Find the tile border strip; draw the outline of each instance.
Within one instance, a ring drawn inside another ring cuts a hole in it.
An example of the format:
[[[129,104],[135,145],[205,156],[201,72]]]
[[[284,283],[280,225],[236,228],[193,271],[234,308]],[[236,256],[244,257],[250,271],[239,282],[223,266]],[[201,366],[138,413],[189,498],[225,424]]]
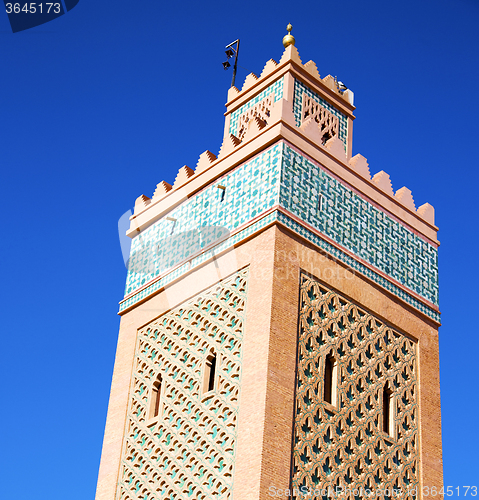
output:
[[[210,259],[233,247],[238,243],[247,239],[255,233],[261,231],[273,223],[277,220],[276,212],[273,208],[257,217],[257,221],[241,229],[220,243],[194,257],[187,260],[174,269],[168,271],[158,279],[129,297],[120,302],[119,314],[124,312],[153,294],[157,293],[165,286],[191,270],[201,265]]]
[[[278,211],[278,222],[323,250],[333,257],[341,261],[370,280],[381,286],[436,322],[440,324],[440,313],[429,307],[390,281],[356,259],[327,241],[321,237],[297,222],[281,211]]]
[[[197,267],[226,250],[247,239],[256,233],[275,223],[279,223],[286,227],[335,258],[341,261],[370,280],[382,287],[436,322],[440,324],[440,313],[429,307],[390,281],[342,250],[333,245],[303,225],[297,222],[280,210],[280,206],[275,206],[269,211],[260,215],[260,219],[244,228],[217,245],[178,266],[135,294],[120,302],[119,315],[123,313],[152,295],[157,293],[163,288],[191,270]]]

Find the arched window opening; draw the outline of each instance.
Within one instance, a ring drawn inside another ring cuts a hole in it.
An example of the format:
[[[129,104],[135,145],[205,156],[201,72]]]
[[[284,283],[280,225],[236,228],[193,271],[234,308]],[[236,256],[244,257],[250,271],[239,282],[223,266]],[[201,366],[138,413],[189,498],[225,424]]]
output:
[[[203,392],[213,391],[215,387],[216,369],[216,363],[217,361],[215,353],[211,353],[206,359],[204,375],[204,381],[203,388],[204,388]]]
[[[392,437],[394,433],[393,403],[392,392],[388,384],[386,384],[383,390],[383,431]]]
[[[326,357],[325,361],[324,378],[324,401],[333,405],[336,405],[337,383],[337,364],[335,359],[330,352]]]
[[[157,379],[153,384],[151,392],[150,411],[150,418],[154,418],[160,415],[161,411],[161,397],[162,379],[160,374]]]

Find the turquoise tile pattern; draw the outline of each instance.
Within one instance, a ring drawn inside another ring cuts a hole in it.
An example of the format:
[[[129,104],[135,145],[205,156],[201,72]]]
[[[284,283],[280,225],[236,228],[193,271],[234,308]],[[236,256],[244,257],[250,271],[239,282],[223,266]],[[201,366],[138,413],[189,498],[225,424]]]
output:
[[[358,272],[403,300],[407,303],[436,321],[440,323],[440,314],[434,310],[424,305],[424,303],[407,293],[401,288],[397,286],[390,281],[346,253],[342,251],[301,224],[292,219],[283,213],[278,212],[277,221],[281,223],[312,243],[319,248],[323,249],[328,254],[345,263],[353,273]]]
[[[230,123],[229,132],[236,136],[237,132],[238,120],[239,116],[269,95],[273,93],[275,94],[274,102],[275,102],[283,98],[283,78],[280,78],[267,88],[255,97],[233,112],[230,117]]]
[[[310,89],[301,82],[295,79],[294,92],[293,110],[296,121],[296,125],[299,127],[302,122],[302,99],[304,93],[329,111],[339,119],[339,138],[347,148],[347,119],[345,115],[340,112],[317,94]]]
[[[154,278],[217,241],[228,236],[230,232],[273,206],[278,201],[281,163],[281,144],[277,144],[209,186],[168,213],[168,218],[176,221],[163,218],[134,238],[132,242],[125,294],[130,294]],[[227,190],[219,189],[218,185],[224,186]]]
[[[131,295],[130,297],[120,303],[120,313],[164,287],[190,270],[200,265],[209,259],[229,248],[231,248],[237,243],[260,231],[265,227],[278,219],[277,211],[273,211],[264,217],[249,225],[240,231],[187,261],[148,286],[142,289],[136,294]]]
[[[120,305],[120,311],[124,311],[215,255],[245,239],[275,221],[280,222],[329,254],[345,263],[355,272],[359,272],[438,322],[439,314],[399,286],[393,283],[374,269],[380,271],[434,304],[438,305],[437,249],[348,188],[317,165],[282,142],[274,145],[256,157],[232,171],[170,212],[168,217],[177,221],[162,219],[133,239],[124,301]],[[265,214],[274,206],[278,204],[315,229],[311,230],[278,210]],[[222,202],[222,189],[218,189],[219,184],[227,188]],[[332,244],[320,235],[325,235],[339,246]]]
[[[438,304],[438,272],[437,249],[347,187],[306,158],[288,146],[284,144],[282,163],[282,174],[280,196],[280,204],[300,218],[354,254],[436,305]],[[320,194],[322,198],[322,206],[319,210],[319,198]]]

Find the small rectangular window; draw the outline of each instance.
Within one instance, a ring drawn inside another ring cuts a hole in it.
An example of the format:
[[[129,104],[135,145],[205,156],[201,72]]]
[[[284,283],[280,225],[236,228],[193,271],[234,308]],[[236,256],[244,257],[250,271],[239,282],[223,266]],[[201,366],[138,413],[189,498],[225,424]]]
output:
[[[385,386],[383,390],[383,431],[393,437],[394,431],[394,421],[392,412],[393,410],[393,403],[392,392],[388,386]]]
[[[157,379],[154,383],[151,389],[149,416],[149,418],[154,418],[160,415],[161,411],[161,397],[162,379],[160,374]]]
[[[208,390],[209,391],[213,390],[214,388],[215,379],[216,363],[216,356],[214,356],[211,361],[209,373]]]
[[[324,401],[333,405],[336,405],[337,381],[337,364],[334,358],[331,354],[327,354],[325,362],[324,375]]]
[[[155,389],[155,399],[154,414],[153,416],[155,417],[159,415],[160,401],[160,399],[161,385]]]
[[[208,356],[206,360],[205,367],[203,387],[203,393],[208,392],[214,390],[215,386],[216,370],[216,354],[213,353]]]
[[[318,211],[322,211],[323,207],[323,198],[322,194],[319,194],[318,199]]]
[[[177,221],[177,219],[172,217],[166,217],[166,220],[171,221],[172,224],[171,225],[170,235],[173,235],[174,231],[176,227]]]

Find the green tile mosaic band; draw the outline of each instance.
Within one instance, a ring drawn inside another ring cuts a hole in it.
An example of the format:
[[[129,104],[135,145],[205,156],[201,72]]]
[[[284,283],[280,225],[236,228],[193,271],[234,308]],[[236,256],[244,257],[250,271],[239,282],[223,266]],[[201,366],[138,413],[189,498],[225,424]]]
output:
[[[119,311],[122,312],[162,288],[201,263],[244,240],[273,222],[279,222],[336,258],[347,264],[353,270],[358,271],[365,276],[386,289],[420,311],[440,323],[440,314],[423,303],[369,268],[303,226],[280,211],[276,210],[209,250],[182,265],[134,295],[120,303]]]
[[[310,97],[319,104],[329,111],[339,119],[339,138],[344,144],[346,149],[347,143],[347,117],[344,115],[301,82],[295,79],[294,92],[293,110],[296,121],[296,125],[299,127],[302,123],[302,98],[304,93]]]
[[[280,195],[280,205],[356,255],[434,304],[438,306],[438,270],[437,249],[347,187],[308,159],[285,144],[282,157],[282,173]],[[320,211],[318,195],[322,195],[322,206]]]
[[[283,79],[282,77],[255,97],[233,112],[230,116],[230,122],[229,133],[230,133],[236,136],[237,134],[237,128],[239,116],[269,95],[273,93],[275,94],[275,102],[283,98]]]
[[[318,247],[324,250],[330,255],[346,264],[353,270],[358,271],[365,276],[386,289],[420,311],[436,321],[440,323],[440,314],[412,296],[399,287],[395,285],[385,278],[339,249],[281,212],[278,211],[277,220]]]
[[[127,309],[206,260],[216,253],[232,246],[264,227],[277,217],[283,223],[352,268],[360,272],[438,322],[439,314],[378,273],[328,242],[299,223],[282,214],[268,216],[255,222],[232,236],[230,234],[278,204],[342,247],[435,305],[438,305],[437,249],[347,187],[310,160],[282,142],[271,147],[253,159],[232,171],[170,212],[168,216],[176,219],[176,225],[172,227],[173,222],[165,218],[157,222],[133,239],[126,288],[126,299],[120,304],[120,311]],[[222,202],[222,190],[216,188],[218,184],[226,186],[226,194]],[[201,249],[212,245],[213,249],[201,253]],[[322,206],[319,210],[319,194],[322,198]],[[161,279],[145,287],[148,283],[157,278]]]
[[[225,250],[231,248],[239,242],[249,237],[253,234],[261,230],[268,225],[277,220],[277,212],[274,211],[262,218],[210,249],[204,252],[170,272],[136,294],[121,302],[119,310],[121,312],[147,297],[162,288],[190,270]]]
[[[276,144],[250,161],[245,163],[168,213],[168,217],[176,222],[163,218],[134,238],[132,244],[125,293],[129,294],[187,258],[202,248],[208,246],[215,241],[272,207],[278,199],[281,163],[281,144]],[[223,199],[223,189],[217,189],[219,184],[226,187]]]

